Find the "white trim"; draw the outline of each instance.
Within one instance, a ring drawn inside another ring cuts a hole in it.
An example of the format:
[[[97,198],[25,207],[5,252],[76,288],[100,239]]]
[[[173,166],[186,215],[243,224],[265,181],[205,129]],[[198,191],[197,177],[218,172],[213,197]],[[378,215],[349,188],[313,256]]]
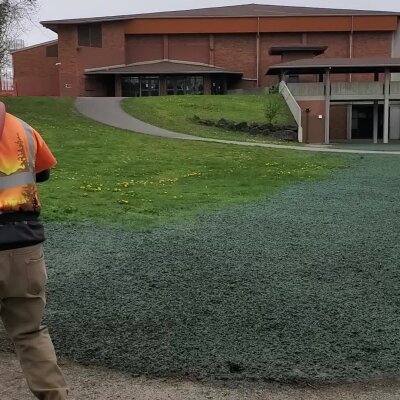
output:
[[[303,141],[302,115],[302,111],[301,108],[292,94],[285,81],[282,80],[279,85],[279,91],[283,97],[287,104],[295,120],[298,125],[298,142],[302,143]]]
[[[107,71],[111,69],[117,68],[134,67],[134,66],[149,65],[160,64],[158,63],[166,62],[175,64],[179,64],[191,66],[199,66],[211,68],[214,70],[219,70],[223,73],[233,73],[242,74],[241,72],[229,71],[221,67],[218,67],[214,65],[202,63],[185,61],[180,60],[166,59],[155,60],[128,64],[124,64],[95,68],[85,69],[84,72],[94,72]],[[242,78],[245,80],[255,80],[257,79]]]
[[[126,67],[126,64],[121,64],[119,65],[114,65],[105,67],[91,68],[85,69],[85,72],[89,72],[102,71],[106,71],[113,68],[117,68]]]
[[[38,44],[22,48],[23,49],[18,49],[11,51],[11,55],[12,54],[20,52],[29,50],[40,47],[44,46],[48,46],[54,44],[58,44],[58,39],[57,39],[55,40],[54,40]]]

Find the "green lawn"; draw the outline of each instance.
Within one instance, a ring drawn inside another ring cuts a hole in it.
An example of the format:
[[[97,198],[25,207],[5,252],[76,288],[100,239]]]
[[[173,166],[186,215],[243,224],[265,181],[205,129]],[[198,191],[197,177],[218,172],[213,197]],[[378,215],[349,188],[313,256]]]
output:
[[[80,117],[74,110],[70,99],[16,98],[6,100],[10,110],[39,129],[56,154],[59,164],[51,181],[42,187],[47,236],[46,257],[49,275],[46,323],[50,326],[55,345],[60,354],[88,365],[95,364],[128,372],[135,375],[243,382],[334,382],[400,376],[400,318],[398,294],[399,266],[398,216],[400,212],[398,175],[400,158],[392,156],[353,155],[341,156],[162,139],[109,128]],[[189,223],[181,220],[197,213],[203,214]],[[153,228],[144,232],[121,228]],[[171,220],[179,223],[160,227]],[[83,220],[89,223],[64,223]]]
[[[296,125],[290,112],[282,96],[277,94],[251,95],[247,96],[239,95],[215,96],[169,96],[125,99],[122,104],[125,111],[139,119],[159,127],[177,132],[199,136],[221,139],[244,141],[276,143],[287,143],[262,136],[251,136],[245,133],[235,132],[214,127],[203,126],[195,123],[192,119],[196,115],[203,119],[218,120],[222,118],[237,122],[267,122],[265,115],[265,110],[267,102],[274,102],[280,104],[280,113],[273,123]]]
[[[294,182],[327,177],[332,169],[346,165],[342,157],[300,152],[183,141],[146,136],[108,127],[83,118],[75,110],[71,99],[59,98],[6,98],[9,111],[24,119],[42,133],[58,159],[58,166],[54,169],[51,181],[41,185],[42,200],[44,205],[43,217],[50,221],[85,221],[89,220],[138,228],[145,228],[171,221],[178,221],[203,211],[217,209],[229,204],[249,202],[275,194]],[[205,108],[213,109],[214,97],[201,97],[202,102],[209,98],[211,103]],[[185,97],[178,101],[188,101],[190,106],[193,100]],[[201,114],[196,106],[196,113]],[[157,114],[152,108],[151,113]]]

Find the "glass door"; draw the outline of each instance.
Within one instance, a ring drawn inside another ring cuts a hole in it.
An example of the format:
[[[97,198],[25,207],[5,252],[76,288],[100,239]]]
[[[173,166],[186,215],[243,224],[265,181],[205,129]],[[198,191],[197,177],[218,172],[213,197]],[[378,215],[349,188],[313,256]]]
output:
[[[142,77],[141,80],[141,86],[140,84],[141,90],[141,96],[146,96],[144,97],[151,96],[159,96],[160,94],[160,79],[157,77]]]
[[[139,77],[123,77],[121,78],[121,82],[122,96],[125,97],[140,97],[140,84]]]

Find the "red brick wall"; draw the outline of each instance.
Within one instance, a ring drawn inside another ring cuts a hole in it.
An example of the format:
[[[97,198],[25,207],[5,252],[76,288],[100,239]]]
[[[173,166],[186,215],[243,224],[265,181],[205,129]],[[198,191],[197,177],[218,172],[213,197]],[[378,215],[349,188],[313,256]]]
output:
[[[59,59],[61,64],[60,67],[60,96],[79,96],[78,77],[77,52],[77,33],[76,26],[66,25],[64,26],[59,26],[58,34],[59,38]],[[71,88],[67,89],[65,85],[71,85]]]
[[[220,34],[177,34],[125,35],[125,26],[123,22],[103,23],[103,48],[77,47],[77,26],[69,25],[59,26],[59,91],[63,96],[94,95],[104,94],[104,88],[89,92],[85,90],[84,69],[129,63],[157,60],[165,58],[208,63],[231,70],[243,72],[243,77],[250,80],[240,82],[236,87],[255,88],[257,80],[257,37],[256,33]],[[328,49],[322,57],[350,57],[350,33],[346,32],[294,33],[261,33],[259,41],[259,86],[269,86],[278,82],[278,78],[273,76],[265,76],[268,66],[282,62],[280,57],[267,54],[271,46],[296,43],[305,43],[327,45]],[[54,59],[46,59],[43,55],[44,47],[16,53],[16,75],[21,93],[44,94],[57,94],[57,69],[54,65]],[[353,57],[377,57],[390,56],[392,32],[355,32],[353,40]],[[352,80],[372,79],[372,76],[353,75]],[[332,80],[346,79],[348,76],[332,76]],[[72,88],[66,89],[65,84],[70,84]]]
[[[57,57],[46,57],[46,45],[44,45],[17,52],[13,54],[14,70],[17,92],[18,96],[59,96],[58,66],[55,64],[59,61]]]
[[[392,49],[392,32],[355,32],[353,38],[353,57],[370,57],[374,58],[391,57]]]
[[[60,27],[59,34],[59,59],[61,63],[60,76],[60,92],[62,96],[69,96],[102,95],[103,91],[98,93],[91,91],[89,92],[85,90],[85,81],[84,70],[90,68],[101,67],[111,65],[119,65],[125,63],[125,40],[123,24],[116,22],[102,23],[103,35],[103,44],[102,48],[88,47],[82,47],[78,46],[77,30],[76,26],[66,26]],[[69,89],[64,86],[69,83],[72,87]]]
[[[300,101],[298,102],[301,108],[302,112],[303,141],[309,143],[324,143],[325,137],[325,101]],[[307,114],[306,112],[307,107],[311,111]],[[319,115],[323,115],[323,119],[319,119]]]
[[[346,58],[350,57],[350,35],[348,32],[326,33],[323,32],[319,33],[306,33],[306,40],[307,44],[319,44],[329,46],[323,54],[319,55],[318,58]],[[331,81],[347,81],[349,76],[344,74],[340,75],[336,74],[331,76]]]
[[[128,64],[147,61],[158,60],[164,59],[164,39],[163,35],[127,35],[125,43],[126,63]]]
[[[284,34],[275,33],[271,34],[262,34],[260,38],[260,67],[259,71],[260,75],[260,87],[270,86],[278,83],[278,77],[274,76],[265,76],[266,72],[269,66],[281,63],[281,56],[277,55],[269,55],[269,49],[273,46],[287,44],[302,43],[302,33],[292,33]]]
[[[337,57],[335,58],[349,57],[350,53],[350,37],[348,32],[339,32],[335,33],[333,32],[327,33],[322,32],[318,33],[306,33],[306,40],[307,44],[317,44],[329,46],[326,50],[323,55],[317,56],[320,58],[328,58]]]
[[[209,35],[200,34],[198,35],[168,35],[168,58],[175,60],[181,60],[193,62],[198,62],[208,64],[210,63],[210,42]]]
[[[330,111],[330,140],[339,139],[347,139],[347,106],[341,105],[332,105]]]
[[[380,58],[391,57],[392,51],[392,32],[355,32],[353,38],[353,58],[359,57],[376,58]],[[374,78],[373,74],[352,74],[352,81],[373,81]],[[381,75],[381,80],[383,80],[383,75]]]
[[[317,100],[319,101],[300,101],[298,102],[302,110],[303,140],[308,143],[324,143],[325,137],[325,101]],[[347,135],[347,106],[343,105],[331,105],[330,112],[330,140],[341,139],[346,139]],[[310,108],[310,112],[306,113],[306,108]],[[323,115],[323,119],[319,119],[319,115]]]
[[[256,78],[256,35],[252,34],[216,34],[214,37],[214,60],[216,66],[239,72],[243,72],[243,78],[249,78],[251,79]]]

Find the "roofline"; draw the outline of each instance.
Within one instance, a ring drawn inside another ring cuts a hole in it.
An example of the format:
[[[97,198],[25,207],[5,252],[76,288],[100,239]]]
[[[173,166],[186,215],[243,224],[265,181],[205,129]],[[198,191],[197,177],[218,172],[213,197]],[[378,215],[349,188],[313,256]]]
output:
[[[305,52],[309,53],[322,54],[328,49],[328,45],[307,45],[300,43],[299,44],[281,45],[272,46],[269,50],[268,53],[271,55],[281,55],[282,53],[289,52]]]
[[[139,62],[135,63],[127,64],[122,64],[103,67],[85,69],[85,73],[88,72],[95,72],[104,70],[105,71],[109,70],[113,68],[120,68],[125,67],[145,65],[149,65],[156,64],[162,62],[169,62],[178,64],[182,64],[196,66],[200,66],[209,67],[226,71],[221,67],[214,66],[214,65],[196,62],[192,62],[180,60],[168,59],[158,59],[160,60],[155,60]]]
[[[328,57],[324,58],[314,59],[316,58],[308,59],[297,60],[287,63],[282,63],[270,66],[270,69],[286,68],[313,67],[320,67],[329,69],[335,67],[357,66],[361,66],[368,65],[364,62],[367,60],[375,60],[377,63],[371,62],[371,65],[384,67],[383,66],[389,67],[395,64],[384,62],[390,60],[397,60],[400,65],[400,58],[389,57],[387,58],[347,58],[331,58]],[[325,62],[317,63],[309,63],[310,60],[320,60]],[[348,62],[341,62],[344,60],[348,60]],[[304,60],[304,63],[299,63]]]
[[[62,20],[42,21],[39,22],[45,27],[52,25],[58,25],[81,24],[92,23],[111,22],[124,21],[136,19],[152,19],[150,18],[159,19],[224,19],[233,18],[237,19],[242,18],[286,18],[309,17],[350,17],[354,16],[361,17],[366,16],[371,17],[394,16],[400,17],[400,13],[390,12],[381,12],[377,11],[377,14],[373,14],[373,11],[365,14],[351,14],[353,13],[345,14],[302,14],[304,13],[286,15],[282,14],[276,15],[257,15],[253,14],[236,16],[233,15],[229,16],[194,16],[190,15],[184,16],[163,16],[145,17],[141,15],[123,16],[114,16],[73,19]]]
[[[400,16],[400,12],[392,11],[369,10],[349,9],[335,9],[340,10],[344,12],[338,13],[329,13],[325,11],[330,8],[322,7],[301,7],[305,9],[321,10],[321,13],[309,14],[305,12],[300,12],[288,15],[280,13],[268,15],[252,14],[244,14],[239,16],[227,15],[215,16],[183,15],[167,15],[171,13],[190,11],[197,11],[213,9],[230,8],[236,7],[232,4],[231,6],[209,7],[181,10],[173,10],[148,13],[135,14],[115,15],[67,19],[40,21],[41,25],[74,24],[85,23],[108,22],[136,19],[148,19],[152,18],[159,19],[188,19],[192,18],[196,19],[213,18],[228,18],[271,17],[291,17],[308,16],[312,17],[359,16]],[[238,6],[242,6],[259,5],[264,6],[264,4],[250,3],[235,5]],[[282,6],[288,8],[299,8],[295,6]],[[274,6],[281,6],[280,4],[267,4]],[[166,15],[161,15],[159,14],[168,14]]]
[[[58,39],[57,39],[50,41],[41,43],[39,44],[33,45],[19,49],[14,49],[16,50],[11,51],[11,54],[24,51],[34,49],[32,48],[37,48],[43,46],[55,44],[58,44]]]
[[[231,71],[227,70],[221,67],[216,66],[202,63],[190,62],[180,60],[162,59],[160,60],[154,60],[146,62],[141,62],[129,64],[116,65],[104,67],[84,69],[84,73],[89,75],[94,74],[132,74],[132,72],[126,71],[119,72],[117,71],[112,71],[112,69],[117,68],[135,67],[136,66],[151,65],[163,62],[171,62],[169,63],[188,65],[186,66],[195,68],[186,72],[178,71],[180,72],[158,72],[154,75],[171,75],[192,73],[193,74],[218,74],[218,73],[234,75],[243,75],[243,72]],[[195,67],[205,67],[212,68],[212,71],[196,70]],[[148,72],[138,72],[135,74],[139,75],[148,74]]]
[[[357,69],[358,70],[366,70],[366,72],[376,69],[377,72],[387,69],[396,71],[400,69],[400,58],[369,59],[367,58],[344,59],[338,58],[325,58],[320,60],[325,62],[317,63],[309,63],[310,59],[297,60],[289,63],[283,63],[270,66],[265,75],[277,75],[283,71],[293,71],[307,73],[310,71],[319,71],[328,70],[332,73],[342,73]],[[370,64],[366,63],[366,59],[370,61]],[[395,61],[392,64],[389,60]],[[348,60],[348,62],[343,62],[343,60]],[[304,63],[300,63],[302,60]]]
[[[85,71],[85,75],[104,75],[108,74],[115,75],[149,75],[153,76],[168,75],[183,75],[192,74],[197,75],[220,74],[233,75],[242,76],[244,73],[225,70],[217,71],[219,70],[213,71],[209,71],[197,70],[193,69],[193,70],[174,72],[151,72],[153,73],[145,72],[137,72],[133,73],[128,71],[119,72],[99,71],[98,72],[94,71],[88,71],[90,72]],[[257,79],[252,79],[255,80]]]

